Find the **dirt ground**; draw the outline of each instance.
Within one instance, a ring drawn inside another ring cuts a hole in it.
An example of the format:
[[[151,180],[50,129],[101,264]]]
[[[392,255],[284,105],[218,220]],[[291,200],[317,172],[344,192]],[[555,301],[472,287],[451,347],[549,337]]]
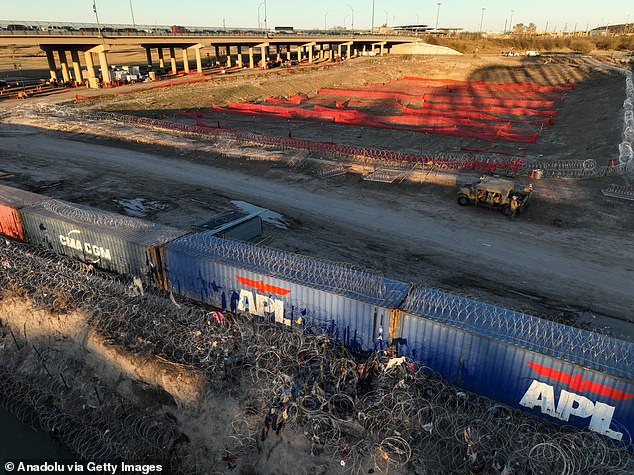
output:
[[[486,301],[634,338],[631,315],[634,271],[630,238],[634,216],[634,208],[626,202],[606,201],[599,189],[609,183],[626,184],[624,178],[588,180],[556,179],[533,181],[537,192],[527,213],[512,223],[496,212],[456,206],[454,184],[471,179],[473,175],[455,175],[452,186],[415,183],[385,184],[369,183],[353,173],[323,180],[309,168],[290,167],[285,161],[243,159],[247,151],[239,147],[232,157],[218,155],[218,144],[202,144],[190,138],[114,124],[83,124],[25,117],[1,123],[0,169],[10,174],[2,182],[60,198],[122,212],[115,200],[141,198],[162,203],[162,209],[150,212],[146,218],[185,228],[233,205],[230,201],[239,199],[282,213],[290,225],[285,230],[266,225],[268,245],[304,254],[353,263],[404,280],[475,296]],[[334,66],[319,65],[291,70],[252,71],[214,78],[204,83],[121,95],[80,103],[82,107],[172,118],[178,110],[201,109],[235,100],[246,101],[298,92],[312,94],[318,87],[349,86],[386,81],[406,75],[501,82],[528,80],[551,85],[575,80],[579,86],[564,100],[554,126],[526,151],[527,158],[592,158],[604,165],[617,156],[621,130],[624,77],[598,70],[589,58],[541,58],[529,61],[512,58],[463,56],[458,58],[404,57],[366,58]],[[454,152],[462,145],[474,145],[474,141],[396,131],[306,122],[293,124],[293,136],[407,151]],[[267,119],[217,118],[233,128],[284,135],[289,125]]]

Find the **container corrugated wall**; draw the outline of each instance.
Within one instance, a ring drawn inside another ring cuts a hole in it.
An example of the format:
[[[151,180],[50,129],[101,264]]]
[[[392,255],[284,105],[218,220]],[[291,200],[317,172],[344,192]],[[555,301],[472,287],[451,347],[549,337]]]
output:
[[[28,242],[28,238],[23,228],[20,210],[25,207],[31,206],[42,202],[49,199],[48,197],[29,192],[23,190],[2,185],[0,185],[0,234],[22,241]]]
[[[232,311],[246,311],[252,314],[267,317],[271,320],[291,326],[300,325],[322,334],[327,334],[341,340],[352,350],[365,351],[389,343],[390,309],[375,302],[369,302],[306,285],[276,276],[268,275],[214,259],[195,248],[190,247],[191,243],[210,242],[210,237],[202,235],[190,235],[172,242],[165,246],[166,272],[170,288],[176,293]],[[401,283],[402,298],[406,296],[408,286]]]
[[[379,274],[366,271],[349,265],[313,258],[268,247],[251,245],[247,243],[218,238],[210,231],[185,236],[171,243],[169,249],[202,259],[221,263],[295,283],[318,290],[329,292],[386,308],[398,308],[405,298],[411,286],[385,277]]]
[[[478,317],[472,313],[469,317],[476,323],[468,330],[461,319],[439,320],[433,315],[426,317],[404,312],[400,332],[403,342],[399,349],[401,354],[406,355],[432,369],[453,384],[550,420],[591,429],[617,439],[621,437],[629,441],[629,434],[634,434],[634,382],[630,371],[629,378],[625,365],[621,365],[622,375],[611,374],[525,348],[478,332]],[[542,335],[542,341],[566,339],[556,332],[580,331],[563,325],[557,327],[555,333]],[[621,342],[625,352],[631,351],[632,343]],[[410,307],[415,296],[404,303],[405,308]],[[605,346],[614,345],[612,341],[607,341]],[[532,335],[526,335],[527,341],[532,339]]]
[[[162,246],[169,241],[183,235],[184,231],[88,207],[56,200],[50,200],[32,207],[24,208],[22,212],[24,227],[32,243],[52,250],[56,253],[76,258],[104,270],[140,277],[145,283],[166,287],[163,271]]]

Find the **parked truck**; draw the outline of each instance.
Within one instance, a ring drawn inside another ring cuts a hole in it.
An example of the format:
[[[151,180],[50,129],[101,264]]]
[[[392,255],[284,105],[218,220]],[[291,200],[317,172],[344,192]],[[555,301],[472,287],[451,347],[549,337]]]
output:
[[[532,184],[527,186],[523,186],[516,184],[513,180],[495,177],[482,176],[477,182],[461,186],[458,192],[458,196],[457,200],[459,205],[464,206],[472,205],[481,206],[493,209],[500,209],[504,215],[509,216],[514,212],[518,214],[522,212],[528,205],[529,200],[533,190]]]

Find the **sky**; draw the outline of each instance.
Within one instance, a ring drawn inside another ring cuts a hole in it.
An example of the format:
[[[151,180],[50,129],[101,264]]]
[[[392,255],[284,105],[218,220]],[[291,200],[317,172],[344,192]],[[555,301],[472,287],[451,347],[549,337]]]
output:
[[[372,20],[372,6],[374,2],[374,25],[388,25],[419,24],[435,25],[439,13],[438,27],[456,27],[478,32],[482,19],[482,31],[503,31],[506,22],[510,22],[512,9],[513,24],[534,22],[539,30],[558,31],[591,28],[606,24],[634,22],[634,0],[438,0],[432,1],[410,0],[328,0],[309,1],[303,0],[266,0],[268,26],[292,26],[296,28],[318,28],[340,26],[350,28],[354,16],[354,28],[369,28]],[[227,0],[223,1],[183,0],[96,0],[100,23],[132,24],[131,3],[136,24],[180,25],[217,27],[258,28],[258,15],[263,24],[265,6],[263,0]],[[83,22],[96,22],[92,7],[93,0],[35,0],[13,1],[5,0],[0,11],[0,20]]]

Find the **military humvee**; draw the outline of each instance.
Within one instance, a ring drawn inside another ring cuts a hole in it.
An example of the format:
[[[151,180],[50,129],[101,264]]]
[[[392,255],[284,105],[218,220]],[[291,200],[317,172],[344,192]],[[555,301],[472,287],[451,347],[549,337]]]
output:
[[[522,187],[511,180],[502,178],[483,176],[478,182],[461,186],[458,192],[458,204],[462,206],[467,206],[471,204],[478,206],[482,206],[494,209],[500,209],[504,215],[509,216],[512,212],[512,206],[511,202],[515,196],[516,202],[516,213],[519,213],[526,208],[533,190],[532,185]]]

